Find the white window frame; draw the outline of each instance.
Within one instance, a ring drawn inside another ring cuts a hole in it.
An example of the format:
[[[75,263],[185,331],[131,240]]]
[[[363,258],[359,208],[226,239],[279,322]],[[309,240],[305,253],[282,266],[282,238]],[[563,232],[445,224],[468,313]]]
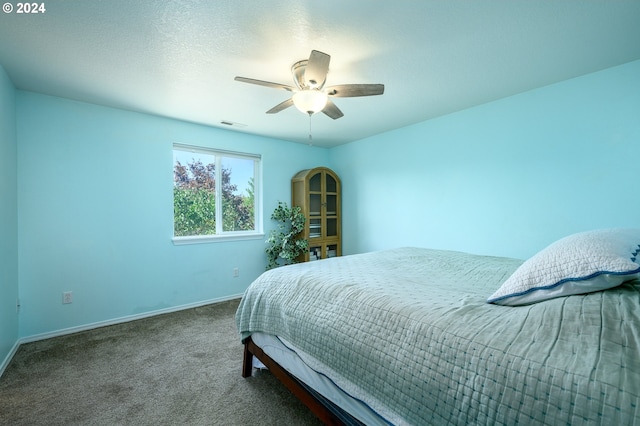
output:
[[[222,182],[222,159],[231,157],[245,159],[254,161],[254,230],[248,231],[223,231],[222,208],[222,185],[216,185],[216,234],[210,235],[186,236],[173,236],[172,240],[175,245],[206,243],[239,240],[245,240],[260,239],[264,238],[263,225],[262,205],[261,164],[262,162],[260,154],[251,154],[183,144],[178,143],[174,143],[172,151],[177,150],[198,154],[215,155],[215,175],[216,182]],[[172,231],[176,228],[172,219]],[[175,163],[172,162],[172,174]]]

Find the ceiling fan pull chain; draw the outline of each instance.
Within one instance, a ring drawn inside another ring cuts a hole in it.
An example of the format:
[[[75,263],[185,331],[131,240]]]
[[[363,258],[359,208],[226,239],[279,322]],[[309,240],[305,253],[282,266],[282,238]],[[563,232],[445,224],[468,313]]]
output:
[[[312,146],[313,141],[312,140],[311,120],[311,118],[313,113],[311,112],[309,112],[309,146]]]

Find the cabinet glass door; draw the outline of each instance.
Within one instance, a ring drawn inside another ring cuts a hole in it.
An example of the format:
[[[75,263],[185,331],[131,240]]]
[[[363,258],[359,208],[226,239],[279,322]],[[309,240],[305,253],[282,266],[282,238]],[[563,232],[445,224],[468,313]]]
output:
[[[322,235],[322,227],[321,223],[322,223],[320,218],[314,219],[316,218],[311,218],[309,222],[309,238],[320,238]]]
[[[317,173],[309,178],[309,190],[313,192],[319,192],[322,190],[321,187],[322,180],[321,179],[321,173]]]
[[[336,193],[337,191],[337,183],[335,179],[331,176],[328,174],[326,174],[326,192],[331,192]]]
[[[325,176],[325,204],[326,236],[329,237],[334,237],[338,235],[338,216],[337,218],[338,205],[337,182],[331,175],[327,174]]]
[[[320,246],[313,246],[309,247],[309,260],[311,261],[320,260],[322,257],[322,247]]]
[[[322,205],[321,194],[319,193],[311,193],[310,196],[310,215],[313,216],[320,216],[322,208],[321,210]]]
[[[309,182],[309,238],[321,238],[323,233],[322,208],[322,186],[321,173],[318,173],[310,177]],[[318,256],[320,255],[320,251],[318,249]]]

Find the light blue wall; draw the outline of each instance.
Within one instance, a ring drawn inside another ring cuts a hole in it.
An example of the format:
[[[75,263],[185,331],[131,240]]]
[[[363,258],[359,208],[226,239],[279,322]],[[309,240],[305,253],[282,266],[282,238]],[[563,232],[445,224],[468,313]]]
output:
[[[16,340],[15,302],[18,276],[22,306],[17,337],[29,337],[240,294],[264,268],[263,240],[179,246],[172,245],[172,143],[177,142],[262,154],[266,232],[272,226],[267,218],[279,200],[290,201],[290,177],[301,169],[324,165],[334,168],[343,182],[344,244],[346,254],[406,245],[453,249],[526,258],[556,238],[579,230],[612,226],[637,226],[637,159],[640,153],[640,61],[568,81],[328,150],[14,90],[5,73],[0,73],[1,194],[0,227],[10,238],[2,241],[2,271],[14,285],[2,283],[0,290],[0,358]],[[62,291],[74,292],[74,303],[62,305]],[[240,267],[240,278],[232,278],[232,267]],[[15,234],[18,210],[20,226]],[[17,131],[12,125],[17,116]]]
[[[638,192],[638,160],[640,156],[640,60],[627,64],[372,137],[333,149],[331,155],[333,167],[342,178],[344,219],[343,226],[344,246],[347,254],[407,245],[468,251],[478,253],[526,258],[556,239],[574,232],[603,227],[638,226],[640,207]]]
[[[239,295],[265,269],[264,239],[231,242],[176,246],[171,243],[173,225],[172,194],[172,144],[176,142],[258,154],[262,155],[266,233],[271,229],[270,214],[280,200],[290,202],[290,178],[301,169],[327,164],[327,150],[136,113],[17,91],[20,288],[22,307],[19,336],[24,337],[181,306]],[[62,305],[63,291],[73,291],[73,304]],[[240,278],[233,278],[233,267],[239,267]]]
[[[18,236],[17,229],[18,225],[17,206],[17,152],[15,101],[16,92],[4,69],[0,65],[0,374],[5,361],[15,345],[18,337],[18,315],[16,311],[16,301],[18,297]]]

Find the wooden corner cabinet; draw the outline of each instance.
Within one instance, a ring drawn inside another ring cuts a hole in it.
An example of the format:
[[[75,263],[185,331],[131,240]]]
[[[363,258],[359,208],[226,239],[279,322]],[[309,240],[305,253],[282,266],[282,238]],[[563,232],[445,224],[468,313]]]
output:
[[[304,170],[297,173],[292,179],[292,206],[299,206],[306,217],[305,228],[301,237],[306,239],[309,243],[309,249],[305,255],[301,257],[299,261],[317,260],[341,255],[341,199],[340,180],[333,170],[323,167]]]

